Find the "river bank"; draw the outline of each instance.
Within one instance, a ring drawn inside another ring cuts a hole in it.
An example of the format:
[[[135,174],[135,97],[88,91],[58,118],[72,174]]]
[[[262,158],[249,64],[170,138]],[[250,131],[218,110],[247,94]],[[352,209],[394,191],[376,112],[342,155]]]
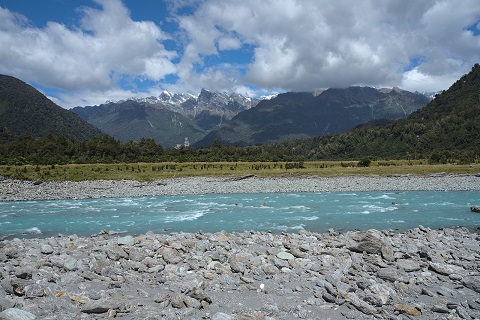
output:
[[[103,180],[74,182],[70,181],[55,182],[27,181],[5,179],[0,179],[0,201],[50,200],[69,199],[104,198],[154,196],[169,195],[243,193],[313,192],[360,191],[404,191],[411,190],[440,191],[471,190],[480,190],[480,175],[453,175],[438,174],[429,176],[406,175],[382,176],[367,176],[363,175],[353,176],[321,177],[312,176],[290,177],[272,177],[268,178],[252,176],[234,177],[192,177],[186,178],[164,179],[148,183],[144,183],[128,180]]]

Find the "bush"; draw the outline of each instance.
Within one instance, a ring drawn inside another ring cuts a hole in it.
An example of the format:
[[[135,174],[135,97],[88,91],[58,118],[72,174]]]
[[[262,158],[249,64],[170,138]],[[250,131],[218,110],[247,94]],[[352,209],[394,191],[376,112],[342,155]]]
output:
[[[357,163],[357,167],[369,167],[371,165],[371,161],[369,157],[366,157],[364,158]]]

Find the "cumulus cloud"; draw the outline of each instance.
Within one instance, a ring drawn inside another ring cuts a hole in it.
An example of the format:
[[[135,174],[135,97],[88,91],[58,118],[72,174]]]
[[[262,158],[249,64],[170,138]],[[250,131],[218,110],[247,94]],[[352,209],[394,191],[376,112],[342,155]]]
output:
[[[480,16],[480,2],[474,0],[458,1],[451,0],[407,1],[341,1],[295,0],[261,1],[212,0],[199,2],[192,16],[178,16],[179,24],[187,34],[188,44],[188,54],[184,55],[179,66],[182,80],[201,77],[204,85],[216,85],[215,77],[219,70],[210,77],[205,77],[204,70],[197,65],[205,56],[220,55],[231,47],[225,45],[225,39],[234,34],[235,48],[241,48],[245,45],[253,45],[252,61],[241,67],[247,70],[242,80],[254,86],[268,88],[281,88],[285,90],[311,90],[321,87],[343,87],[353,85],[385,86],[402,85],[419,89],[438,90],[444,88],[445,82],[454,81],[458,75],[468,71],[480,57],[480,37],[466,27],[478,24]],[[412,61],[420,56],[425,57],[419,65],[412,65]]]
[[[99,91],[107,91],[117,88],[117,79],[123,75],[127,75],[154,80],[160,80],[168,74],[175,73],[176,69],[171,60],[176,57],[176,53],[165,49],[161,42],[169,38],[155,23],[147,21],[137,22],[132,20],[128,10],[120,0],[96,0],[103,9],[81,8],[82,16],[80,27],[73,29],[56,22],[48,22],[45,28],[38,28],[30,25],[27,18],[0,7],[0,37],[2,45],[0,49],[0,72],[11,74],[25,80],[39,83],[43,85],[70,91],[84,90]]]

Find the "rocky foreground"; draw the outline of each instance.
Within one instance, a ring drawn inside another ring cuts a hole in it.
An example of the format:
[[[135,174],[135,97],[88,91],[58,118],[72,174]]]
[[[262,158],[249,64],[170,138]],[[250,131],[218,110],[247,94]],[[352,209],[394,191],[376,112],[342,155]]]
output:
[[[107,233],[89,237],[64,236],[42,239],[21,239],[5,240],[0,243],[0,298],[0,319],[213,319],[217,320],[244,319],[480,319],[480,235],[464,228],[432,230],[421,226],[405,233],[372,230],[340,233],[333,232],[321,234],[302,231],[297,234],[274,234],[266,232],[172,234],[158,235],[150,232],[136,237]]]

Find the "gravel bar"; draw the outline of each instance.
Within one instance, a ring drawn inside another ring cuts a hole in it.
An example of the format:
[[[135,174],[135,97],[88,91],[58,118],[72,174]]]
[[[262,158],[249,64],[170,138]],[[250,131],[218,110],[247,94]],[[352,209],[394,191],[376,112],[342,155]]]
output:
[[[458,175],[436,174],[426,176],[408,175],[373,176],[375,175],[324,177],[311,176],[289,177],[259,177],[255,176],[235,177],[194,177],[157,180],[153,182],[141,182],[129,180],[102,180],[74,182],[70,181],[54,182],[36,182],[5,179],[0,179],[0,201],[58,200],[63,199],[110,198],[173,195],[206,194],[250,193],[329,192],[358,191],[416,191],[420,190],[433,191],[455,191],[480,190],[480,174],[472,175]]]

